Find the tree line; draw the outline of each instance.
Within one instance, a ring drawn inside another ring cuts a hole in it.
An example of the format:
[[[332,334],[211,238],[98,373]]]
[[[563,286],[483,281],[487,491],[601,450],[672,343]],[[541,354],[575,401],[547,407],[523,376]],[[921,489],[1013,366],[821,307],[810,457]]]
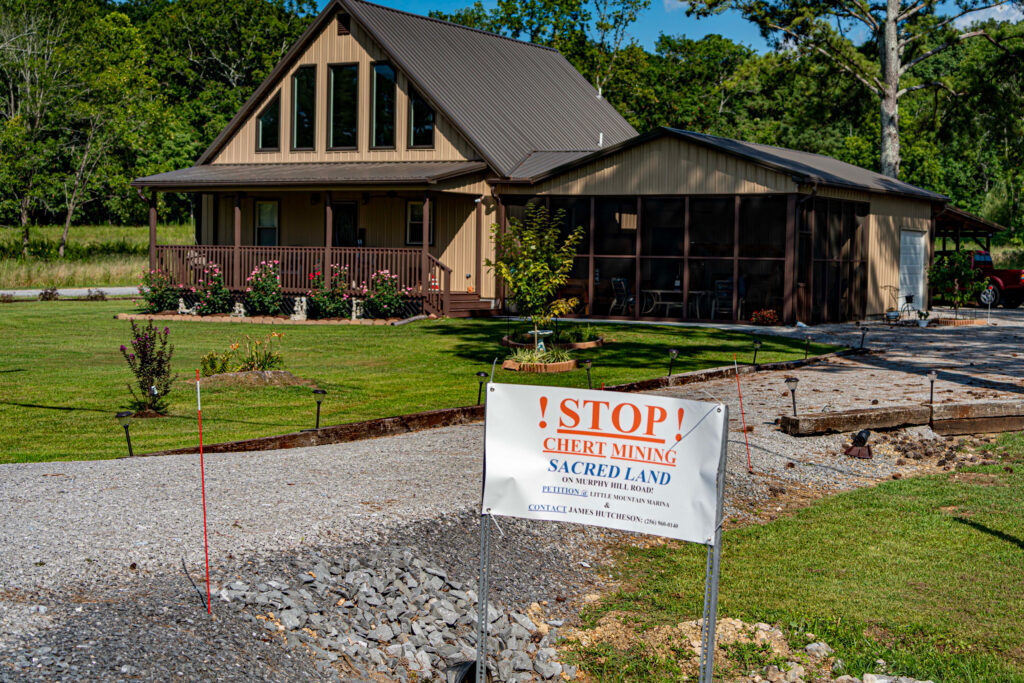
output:
[[[499,0],[493,8],[477,3],[441,18],[558,48],[639,131],[664,125],[829,155],[949,195],[958,206],[1010,227],[1017,242],[1024,236],[1024,24],[973,20],[978,10],[1007,3],[959,0],[948,15],[935,0],[877,3],[849,0],[813,4],[800,0],[682,0],[681,10],[700,16],[730,8],[756,24],[772,47],[763,53],[718,34],[696,39],[665,31],[649,51],[630,36],[637,15],[649,9],[650,0]],[[62,223],[67,231],[79,223],[143,223],[146,206],[128,185],[132,178],[191,165],[308,25],[318,11],[314,0],[0,0],[0,225],[17,226],[26,244],[35,223]],[[194,209],[191,196],[161,195],[163,217],[185,221]]]

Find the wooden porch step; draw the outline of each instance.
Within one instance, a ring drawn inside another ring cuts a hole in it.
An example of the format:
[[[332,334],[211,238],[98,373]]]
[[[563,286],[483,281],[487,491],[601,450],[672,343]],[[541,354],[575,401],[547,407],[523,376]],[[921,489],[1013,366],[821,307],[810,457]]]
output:
[[[451,292],[449,300],[449,306],[446,312],[449,317],[484,317],[497,314],[498,310],[492,308],[492,301],[481,299],[479,295],[462,292]]]

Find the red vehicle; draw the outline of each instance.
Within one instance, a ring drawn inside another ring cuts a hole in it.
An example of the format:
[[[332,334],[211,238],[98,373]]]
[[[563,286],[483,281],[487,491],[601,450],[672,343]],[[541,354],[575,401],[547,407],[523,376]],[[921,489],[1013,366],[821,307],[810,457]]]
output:
[[[989,284],[995,292],[996,298],[992,305],[994,307],[1001,304],[1006,308],[1018,308],[1024,300],[1024,270],[1016,269],[998,269],[994,267],[991,254],[984,251],[971,251],[972,267],[981,271],[988,279]],[[986,306],[979,298],[979,305]]]

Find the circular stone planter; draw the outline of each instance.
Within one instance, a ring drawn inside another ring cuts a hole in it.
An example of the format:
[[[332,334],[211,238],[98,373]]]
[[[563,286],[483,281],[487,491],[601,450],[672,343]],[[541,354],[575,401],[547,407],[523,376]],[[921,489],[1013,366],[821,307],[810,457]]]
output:
[[[536,373],[557,373],[571,371],[577,369],[578,365],[577,360],[573,360],[551,363],[519,363],[513,360],[509,359],[503,362],[502,369],[513,371]]]
[[[604,337],[602,336],[595,340],[585,342],[573,343],[558,343],[554,342],[546,343],[546,346],[567,350],[578,350],[602,347],[604,342]],[[533,342],[519,342],[512,340],[507,336],[504,336],[501,341],[502,345],[512,348],[531,348],[534,346]]]

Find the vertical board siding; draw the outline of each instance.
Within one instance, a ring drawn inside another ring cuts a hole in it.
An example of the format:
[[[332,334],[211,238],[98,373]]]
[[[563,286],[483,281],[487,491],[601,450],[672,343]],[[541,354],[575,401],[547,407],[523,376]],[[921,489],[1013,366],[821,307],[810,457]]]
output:
[[[353,24],[351,35],[338,36],[332,21],[299,59],[210,162],[216,164],[273,163],[342,161],[395,161],[466,160],[480,158],[470,144],[440,112],[435,112],[435,145],[433,149],[408,149],[408,82],[404,74],[399,73],[396,103],[396,148],[392,150],[370,150],[371,62],[386,60],[386,55],[358,25]],[[327,151],[328,102],[328,65],[341,63],[359,63],[359,89],[358,122],[359,149],[355,151]],[[291,79],[295,69],[305,65],[317,65],[316,136],[315,150],[290,152],[291,136]],[[281,95],[281,146],[279,152],[256,152],[256,121],[263,108],[279,91]]]
[[[533,186],[512,185],[503,187],[501,191],[507,194],[624,195],[741,194],[772,192],[796,192],[798,186],[786,175],[688,141],[670,138],[658,138],[644,144],[635,146],[566,172],[556,177]]]
[[[892,291],[899,288],[900,230],[930,231],[932,219],[931,203],[923,201],[874,195],[871,200],[870,228],[868,246],[868,283],[867,316],[881,316],[888,306],[896,306]]]

